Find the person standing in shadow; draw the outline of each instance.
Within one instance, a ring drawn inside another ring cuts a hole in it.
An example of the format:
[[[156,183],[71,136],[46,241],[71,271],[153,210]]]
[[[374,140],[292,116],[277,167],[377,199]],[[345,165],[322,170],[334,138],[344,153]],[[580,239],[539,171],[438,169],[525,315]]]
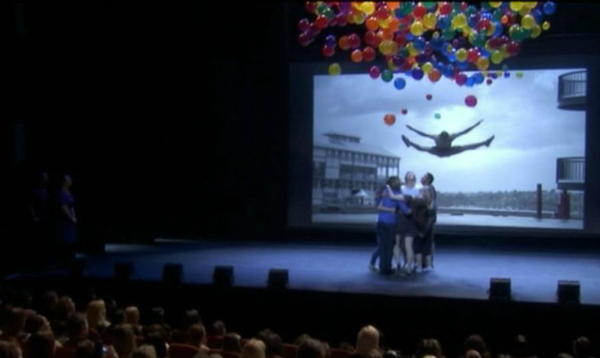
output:
[[[58,255],[65,260],[72,260],[75,256],[75,234],[77,222],[74,206],[74,198],[71,192],[72,180],[70,175],[63,175],[60,185],[60,189],[58,193],[58,211],[56,223],[57,233]]]

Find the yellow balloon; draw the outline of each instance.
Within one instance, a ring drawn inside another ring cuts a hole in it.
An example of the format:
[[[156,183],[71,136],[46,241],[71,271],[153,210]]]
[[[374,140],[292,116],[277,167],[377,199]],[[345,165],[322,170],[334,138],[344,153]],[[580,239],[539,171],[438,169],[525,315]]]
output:
[[[530,9],[524,6],[517,12],[523,17],[528,14],[529,14],[530,10]]]
[[[542,32],[542,28],[538,25],[537,24],[530,30],[532,30],[531,34],[531,38],[535,38],[534,39],[540,36]]]
[[[542,25],[542,29],[545,31],[549,30],[550,28],[550,23],[548,21],[544,21]]]
[[[411,56],[417,56],[419,54],[419,50],[417,50],[414,46],[412,42],[408,43],[406,46],[407,50],[408,49],[410,57]]]
[[[521,24],[524,29],[529,30],[533,29],[536,24],[535,20],[533,16],[529,14],[528,14],[524,16],[521,21]]]
[[[490,64],[488,59],[484,57],[480,57],[476,62],[476,63],[477,68],[481,71],[484,71],[488,69]]]
[[[385,29],[389,28],[390,20],[390,18],[386,18],[388,19],[378,20],[378,22],[379,26],[384,29]]]
[[[360,10],[366,14],[369,15],[373,14],[375,10],[375,6],[374,2],[364,2],[360,5],[359,6],[359,10]]]
[[[465,15],[466,14],[460,13],[459,14],[455,16],[452,20],[451,24],[454,29],[458,29],[459,30],[464,28],[467,24],[467,19]]]
[[[501,6],[502,4],[502,2],[489,2],[490,6],[493,8],[497,8]]]
[[[388,59],[387,66],[388,64],[388,69],[389,69],[394,72],[398,70],[399,68],[395,66],[392,59],[390,59],[389,61]]]
[[[464,28],[462,33],[464,37],[468,38],[469,36],[473,31],[473,29],[472,28],[467,26],[467,27]]]
[[[524,7],[525,7],[531,10],[532,9],[533,9],[537,6],[537,2],[524,2]]]
[[[523,8],[524,4],[523,2],[517,2],[511,1],[510,4],[510,9],[513,11],[517,12],[521,10]]]
[[[424,28],[423,24],[419,21],[414,21],[416,22],[413,22],[410,28],[411,34],[415,35],[413,36],[418,36],[422,35],[425,29]]]
[[[435,14],[433,13],[427,13],[423,18],[423,22],[424,26],[428,29],[434,29],[436,25],[437,21],[437,18]]]
[[[354,23],[359,25],[363,24],[366,18],[364,13],[360,12],[357,13],[353,15],[353,19]]]
[[[500,70],[496,71],[496,73],[497,77],[501,77],[503,74],[504,73]]]
[[[328,73],[333,76],[342,74],[341,73],[341,67],[338,63],[334,63],[330,65],[328,69]]]
[[[426,62],[426,63],[422,65],[422,70],[425,74],[429,74],[433,69],[433,65],[429,62]]]
[[[461,62],[462,62],[466,61],[467,57],[467,52],[464,48],[460,48],[456,53],[456,59]]]
[[[504,58],[501,51],[497,50],[496,50],[491,53],[491,59],[494,64],[500,64],[503,60]]]
[[[389,55],[391,51],[390,46],[390,42],[392,41],[386,40],[384,41],[382,41],[379,46],[379,51],[384,55]]]

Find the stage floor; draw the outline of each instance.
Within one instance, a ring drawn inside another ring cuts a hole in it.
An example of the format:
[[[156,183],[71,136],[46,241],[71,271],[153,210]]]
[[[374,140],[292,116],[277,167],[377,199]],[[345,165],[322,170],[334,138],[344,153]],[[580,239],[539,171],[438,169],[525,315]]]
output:
[[[289,269],[290,289],[294,289],[403,296],[421,296],[466,299],[486,299],[490,277],[512,278],[513,300],[532,302],[556,302],[555,294],[558,280],[576,280],[581,282],[581,302],[585,304],[600,305],[600,253],[561,253],[504,251],[493,249],[438,248],[435,258],[435,271],[403,277],[383,277],[366,269],[373,248],[366,246],[330,245],[274,243],[198,242],[182,242],[159,240],[153,246],[108,244],[105,254],[86,257],[87,276],[100,278],[111,277],[115,262],[132,262],[136,265],[133,279],[156,281],[161,279],[163,266],[167,263],[181,263],[184,267],[184,283],[211,284],[214,267],[218,265],[233,265],[235,270],[235,285],[243,287],[266,287],[268,272],[271,268]]]

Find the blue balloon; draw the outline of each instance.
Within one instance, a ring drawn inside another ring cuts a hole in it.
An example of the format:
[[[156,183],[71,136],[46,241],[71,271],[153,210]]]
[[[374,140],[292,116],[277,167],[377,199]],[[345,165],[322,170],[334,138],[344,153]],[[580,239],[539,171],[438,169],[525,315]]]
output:
[[[504,75],[505,78],[509,78],[510,76],[510,72],[505,72]]]
[[[532,16],[534,17],[535,21],[537,24],[541,24],[543,21],[543,16],[542,11],[541,11],[538,9],[534,9],[531,13]]]
[[[401,67],[404,63],[406,60],[403,56],[399,55],[395,55],[392,59],[394,66],[399,67]]]
[[[424,73],[421,69],[417,68],[412,70],[412,75],[413,79],[417,80],[421,80],[423,78],[424,74]]]
[[[441,115],[439,113],[435,113],[434,118],[439,120],[440,118],[441,120]]]
[[[454,75],[454,66],[450,64],[446,65],[443,72],[444,76],[449,77],[447,78],[452,78]]]
[[[426,41],[421,37],[416,37],[418,38],[414,39],[413,44],[416,50],[422,50],[424,49],[426,45]]]
[[[490,54],[485,48],[481,47],[480,50],[480,57],[484,57],[489,58]]]
[[[420,55],[417,55],[415,59],[416,59],[417,63],[422,64],[428,61],[428,57],[427,56],[423,54],[418,54]]]
[[[446,15],[442,15],[444,16],[439,16],[438,21],[437,23],[439,28],[443,30],[449,28],[451,24],[451,19]]]
[[[492,37],[499,37],[502,35],[504,28],[501,22],[497,21],[494,22],[495,28]]]
[[[445,43],[445,42],[442,37],[438,37],[436,38],[432,38],[430,44],[431,42],[431,46],[436,50],[441,50],[443,47]]]
[[[457,67],[462,71],[466,71],[469,66],[468,62],[459,62],[457,65]]]
[[[336,40],[335,36],[331,35],[328,35],[325,40],[325,44],[328,46],[335,46],[336,44]]]
[[[396,89],[401,90],[405,88],[406,84],[406,82],[404,78],[399,77],[394,80],[394,85]]]
[[[472,28],[476,28],[477,25],[479,21],[479,18],[477,14],[473,14],[469,16],[468,21],[468,25]]]
[[[468,87],[473,87],[475,82],[473,78],[474,77],[470,77],[466,79],[465,85]]]
[[[475,84],[481,84],[483,83],[485,79],[482,73],[478,72],[474,76],[473,75]]]
[[[546,15],[553,15],[556,10],[556,5],[554,2],[550,1],[544,4],[543,10]]]
[[[414,35],[411,35],[413,34],[409,32],[406,36],[406,39],[409,41],[411,41],[415,39]]]

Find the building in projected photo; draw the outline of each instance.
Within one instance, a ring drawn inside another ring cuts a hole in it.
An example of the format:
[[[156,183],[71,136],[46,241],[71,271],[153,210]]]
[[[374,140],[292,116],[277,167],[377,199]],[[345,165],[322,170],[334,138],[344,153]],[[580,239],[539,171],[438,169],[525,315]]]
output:
[[[393,153],[376,145],[363,143],[359,137],[335,133],[327,133],[314,138],[313,149],[313,165],[312,202],[313,206],[334,206],[340,208],[346,207],[367,206],[373,205],[375,193],[378,187],[384,183],[389,176],[400,175],[400,158]]]

